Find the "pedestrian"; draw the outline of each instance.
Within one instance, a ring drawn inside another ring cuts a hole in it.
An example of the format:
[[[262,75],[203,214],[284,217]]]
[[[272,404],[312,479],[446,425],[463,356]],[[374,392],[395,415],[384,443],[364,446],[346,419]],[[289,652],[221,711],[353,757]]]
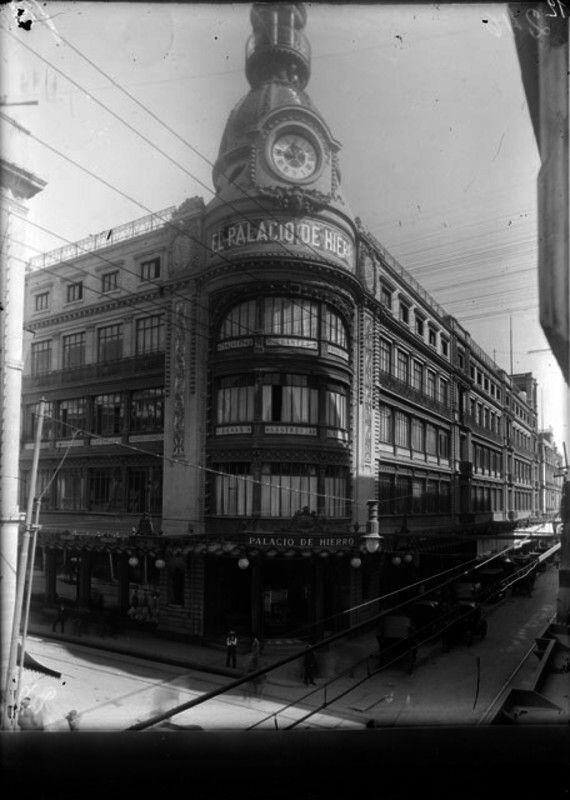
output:
[[[145,592],[140,610],[139,616],[140,620],[146,622],[150,620],[150,604],[148,594]]]
[[[138,593],[138,589],[139,588],[135,587],[131,599],[130,603],[130,607],[127,613],[129,617],[134,618],[138,615],[139,598]]]
[[[24,697],[20,705],[20,709],[18,715],[18,725],[22,731],[35,730],[44,730],[44,727],[40,712],[35,711],[32,706],[32,701],[30,697]]]
[[[260,655],[261,650],[261,646],[260,641],[256,635],[252,633],[251,651],[251,655],[256,657],[258,659]]]
[[[77,731],[79,728],[79,716],[77,710],[73,709],[66,715],[65,719],[67,720],[70,731]]]
[[[310,685],[316,685],[314,678],[314,674],[317,666],[316,658],[313,651],[310,649],[310,645],[307,643],[304,658],[304,683],[306,686]]]
[[[235,670],[237,663],[237,636],[234,630],[230,630],[226,638],[226,667],[233,667]]]
[[[52,631],[55,632],[58,624],[60,625],[60,630],[63,635],[64,631],[64,628],[67,617],[67,610],[64,604],[60,601],[57,614],[52,626]]]

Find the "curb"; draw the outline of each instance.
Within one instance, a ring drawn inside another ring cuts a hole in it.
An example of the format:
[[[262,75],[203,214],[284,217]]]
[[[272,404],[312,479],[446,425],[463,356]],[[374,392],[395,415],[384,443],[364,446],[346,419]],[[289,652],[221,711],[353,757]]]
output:
[[[140,658],[160,663],[228,677],[236,678],[240,676],[237,671],[221,667],[217,667],[185,659],[167,656],[159,656],[155,653],[151,653],[147,650],[139,650],[128,647],[115,646],[105,643],[94,642],[75,637],[55,633],[48,635],[51,640],[79,645],[85,647],[102,650],[123,655]],[[45,636],[46,632],[36,628],[30,627],[28,634],[38,636]]]

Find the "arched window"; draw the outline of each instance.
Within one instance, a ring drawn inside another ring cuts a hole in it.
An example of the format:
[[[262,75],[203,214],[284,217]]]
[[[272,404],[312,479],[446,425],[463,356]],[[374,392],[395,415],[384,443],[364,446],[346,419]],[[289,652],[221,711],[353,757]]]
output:
[[[265,297],[263,301],[263,333],[272,334],[303,337],[304,338],[316,339],[318,335],[318,304],[309,300],[300,298],[299,299],[284,297]]]
[[[256,324],[256,300],[252,299],[233,307],[226,316],[221,326],[219,337],[222,340],[246,336],[250,336],[255,332]]]

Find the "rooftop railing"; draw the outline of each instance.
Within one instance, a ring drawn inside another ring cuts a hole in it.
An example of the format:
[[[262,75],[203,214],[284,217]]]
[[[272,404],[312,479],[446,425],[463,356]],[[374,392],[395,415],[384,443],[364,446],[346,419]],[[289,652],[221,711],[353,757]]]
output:
[[[159,229],[172,220],[176,207],[172,206],[161,211],[150,214],[125,224],[89,236],[79,241],[39,255],[32,258],[29,262],[30,268],[35,271],[59,263],[78,258],[84,255]]]

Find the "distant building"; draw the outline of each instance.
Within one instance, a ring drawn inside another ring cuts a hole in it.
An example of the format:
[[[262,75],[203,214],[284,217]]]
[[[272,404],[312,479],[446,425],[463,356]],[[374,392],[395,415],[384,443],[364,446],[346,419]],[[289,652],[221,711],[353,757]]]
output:
[[[551,516],[559,514],[564,480],[564,463],[562,454],[558,452],[553,436],[553,430],[538,432],[538,467],[540,500],[539,501],[539,510],[541,514]]]
[[[52,601],[67,570],[75,599],[89,604],[94,590],[106,592],[105,602],[126,611],[134,584],[159,593],[157,612],[158,630],[187,636],[214,637],[230,625],[268,637],[295,631],[310,637],[350,622],[343,610],[379,595],[379,587],[396,586],[428,573],[441,552],[453,552],[460,559],[476,552],[476,534],[539,512],[535,382],[530,375],[509,377],[363,227],[351,211],[341,187],[340,145],[304,90],[310,75],[310,48],[303,32],[306,14],[302,4],[254,4],[245,63],[251,89],[230,114],[213,171],[215,197],[206,207],[199,198],[35,259],[28,275],[27,329],[32,331],[24,382],[23,493],[31,464],[35,414],[42,394],[48,403],[38,486],[46,486],[64,453],[68,455],[43,500],[41,543],[46,557],[46,598]],[[378,513],[385,554],[363,553],[365,524]]]

